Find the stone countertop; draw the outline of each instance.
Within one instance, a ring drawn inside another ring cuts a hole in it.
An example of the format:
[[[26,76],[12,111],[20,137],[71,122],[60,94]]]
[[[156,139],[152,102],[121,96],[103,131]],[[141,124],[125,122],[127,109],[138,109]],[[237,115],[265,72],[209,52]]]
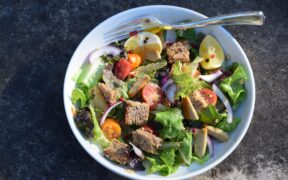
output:
[[[189,8],[210,16],[241,11],[254,10],[262,10],[267,18],[265,26],[259,27],[245,26],[231,27],[227,28],[239,42],[249,58],[255,76],[256,86],[256,102],[254,116],[248,131],[241,143],[233,153],[218,166],[195,179],[285,179],[288,175],[288,145],[287,141],[288,117],[288,59],[288,19],[288,1],[273,0],[227,0],[223,1],[211,0],[179,1],[172,3],[172,1],[151,0],[145,1],[104,1],[98,2],[91,0],[39,1],[33,0],[29,1],[3,0],[0,4],[0,145],[0,179],[120,179],[124,179],[103,167],[91,158],[79,144],[68,126],[63,106],[62,90],[65,72],[70,59],[77,46],[87,33],[103,20],[119,12],[135,7],[152,4],[169,4]]]

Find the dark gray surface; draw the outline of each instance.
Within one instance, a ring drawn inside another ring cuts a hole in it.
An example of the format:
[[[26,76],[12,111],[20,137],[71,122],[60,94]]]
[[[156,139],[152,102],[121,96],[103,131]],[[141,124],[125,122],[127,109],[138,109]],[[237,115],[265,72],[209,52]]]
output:
[[[250,60],[254,72],[257,89],[255,110],[253,120],[245,137],[236,150],[222,163],[212,170],[194,179],[238,179],[287,179],[288,155],[287,133],[288,125],[288,79],[287,75],[288,61],[288,32],[288,2],[279,0],[275,1],[263,0],[254,1],[248,0],[228,0],[224,1],[212,0],[184,1],[146,1],[147,3],[135,1],[104,1],[98,2],[90,0],[81,1],[77,0],[73,1],[29,1],[1,0],[0,5],[0,144],[0,179],[122,179],[93,160],[84,150],[75,139],[68,125],[63,108],[62,91],[64,76],[69,61],[76,47],[89,31],[93,29],[98,23],[115,14],[133,7],[151,4],[171,4],[189,8],[209,16],[247,10],[263,10],[267,18],[265,26],[259,27],[229,27],[228,29],[239,42]]]

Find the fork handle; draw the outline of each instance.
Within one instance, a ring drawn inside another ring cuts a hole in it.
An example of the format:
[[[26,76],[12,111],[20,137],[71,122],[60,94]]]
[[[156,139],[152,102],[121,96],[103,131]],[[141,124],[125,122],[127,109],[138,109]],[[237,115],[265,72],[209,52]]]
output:
[[[207,26],[222,25],[263,25],[265,17],[263,12],[261,11],[248,11],[246,12],[242,12],[224,15],[223,15],[212,17],[197,21],[186,23],[175,25],[170,25],[166,26],[168,30],[169,26],[173,29],[180,29],[195,28]]]

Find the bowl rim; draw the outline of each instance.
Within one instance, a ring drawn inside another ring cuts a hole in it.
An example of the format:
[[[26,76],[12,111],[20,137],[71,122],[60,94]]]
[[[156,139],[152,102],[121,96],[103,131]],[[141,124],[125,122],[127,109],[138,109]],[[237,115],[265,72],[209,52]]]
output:
[[[122,171],[115,169],[111,165],[100,160],[91,153],[87,146],[83,144],[79,137],[76,133],[77,129],[73,128],[71,123],[72,123],[68,115],[70,110],[67,106],[65,97],[65,93],[68,88],[66,84],[71,79],[68,79],[68,70],[71,65],[73,57],[74,57],[77,50],[88,36],[94,31],[94,29],[101,25],[106,21],[113,19],[126,13],[141,10],[153,8],[166,8],[177,9],[181,11],[185,11],[189,13],[193,12],[193,13],[204,18],[208,17],[193,10],[182,7],[169,5],[149,5],[147,6],[143,6],[130,9],[123,11],[112,16],[106,19],[96,26],[84,37],[75,50],[70,60],[66,70],[63,88],[63,93],[64,107],[67,119],[71,129],[74,135],[79,143],[85,150],[90,156],[103,166],[117,174],[127,178],[134,179],[141,179],[145,180],[150,179],[154,179],[154,177],[147,177],[138,175],[135,178],[135,174],[126,171]],[[157,179],[161,178],[170,179],[187,179],[201,174],[211,169],[216,166],[229,156],[232,153],[242,140],[247,131],[252,119],[254,110],[256,96],[255,98],[255,82],[253,72],[249,61],[244,51],[236,39],[225,29],[221,25],[221,29],[225,35],[234,40],[235,45],[240,52],[244,59],[247,63],[247,68],[248,74],[251,81],[251,99],[252,97],[251,104],[251,109],[248,116],[247,122],[244,126],[239,136],[230,148],[220,157],[214,161],[210,164],[205,166],[201,169],[197,171],[191,172],[181,175],[177,177],[162,176],[158,175]]]

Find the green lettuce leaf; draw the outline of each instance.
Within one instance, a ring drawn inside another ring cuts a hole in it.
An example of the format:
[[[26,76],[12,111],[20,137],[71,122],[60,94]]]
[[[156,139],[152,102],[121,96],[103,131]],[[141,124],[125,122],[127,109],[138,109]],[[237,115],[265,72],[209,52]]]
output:
[[[184,97],[190,94],[194,91],[206,87],[206,88],[210,86],[209,85],[203,81],[202,81],[187,74],[182,71],[182,65],[180,61],[175,62],[173,65],[171,73],[171,77],[174,81],[177,87],[177,93],[175,97],[177,99],[181,98],[179,97]]]
[[[218,123],[216,127],[223,130],[223,131],[227,132],[231,132],[236,129],[241,120],[240,118],[233,118],[233,119],[232,123],[228,123],[226,120],[226,118],[223,119],[223,120]]]
[[[167,65],[167,61],[163,60],[160,61],[155,63],[151,63],[143,66],[138,67],[134,72],[136,77],[140,76],[144,74],[150,75],[157,71],[157,70],[162,68],[166,66]]]
[[[97,119],[95,115],[95,112],[92,105],[90,103],[89,107],[92,117],[93,125],[94,123],[93,132],[93,136],[91,140],[95,142],[95,143],[100,145],[103,149],[109,146],[111,142],[108,140],[102,131],[100,127]]]
[[[179,150],[179,153],[182,159],[185,163],[186,165],[190,165],[192,160],[192,134],[189,132],[185,131],[179,135],[178,140],[179,141],[180,139],[180,146],[178,150]]]
[[[179,165],[179,163],[175,163],[175,149],[171,148],[169,149],[164,150],[166,151],[161,151],[160,155],[158,156],[153,156],[149,157],[147,156],[146,155],[145,160],[143,163],[144,166],[148,172],[149,173],[153,173],[157,172],[162,175],[165,176],[167,176],[173,173],[178,169]]]
[[[244,69],[242,65],[234,63],[230,68],[232,70],[233,74],[230,76],[226,78],[221,81],[220,86],[221,90],[227,94],[228,94],[229,99],[234,107],[245,99],[246,95],[246,91],[244,85],[245,82],[248,78],[247,74]]]
[[[197,70],[198,67],[200,62],[205,59],[199,56],[197,56],[192,62],[184,64],[182,69],[183,71],[184,72],[189,75],[190,75]]]
[[[194,156],[192,157],[192,161],[196,161],[197,163],[202,165],[210,159],[210,157],[209,153],[206,153],[206,155],[204,157],[200,158],[196,156]]]
[[[71,100],[73,104],[80,108],[84,107],[86,105],[87,99],[84,93],[81,89],[77,88],[73,89],[71,97]]]
[[[175,158],[175,150],[171,148],[167,149],[166,150],[161,152],[160,157],[161,160],[168,166],[173,166]]]
[[[160,123],[163,127],[159,132],[160,132],[160,136],[165,139],[166,138],[172,138],[178,136],[182,129],[183,130],[184,128],[182,120],[184,119],[184,118],[182,114],[181,109],[177,108],[172,108],[165,110],[161,111],[157,111],[155,114],[155,118],[154,120]]]
[[[209,105],[209,106],[202,110],[199,114],[199,119],[203,122],[214,126],[225,117],[226,117],[226,113],[220,114],[217,109],[213,105]]]
[[[84,63],[81,68],[79,74],[77,78],[76,84],[83,90],[84,89],[88,90],[90,88],[94,86],[98,83],[102,76],[103,68],[104,70],[105,65],[103,61],[99,59],[97,62],[96,60],[94,64],[88,63]]]

